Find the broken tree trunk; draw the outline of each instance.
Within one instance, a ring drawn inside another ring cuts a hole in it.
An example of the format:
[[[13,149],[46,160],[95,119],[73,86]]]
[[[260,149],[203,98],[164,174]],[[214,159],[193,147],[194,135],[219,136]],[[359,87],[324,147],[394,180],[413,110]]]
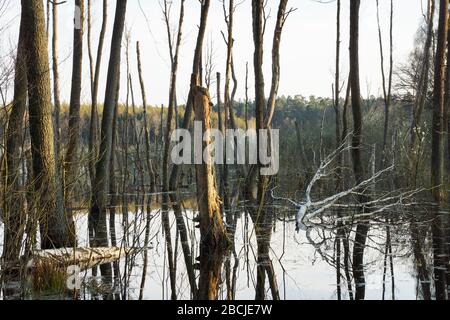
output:
[[[227,243],[225,230],[222,218],[221,208],[217,191],[211,152],[209,146],[212,142],[210,130],[211,128],[211,107],[209,95],[207,90],[198,86],[193,88],[193,104],[196,121],[202,122],[202,131],[204,134],[203,143],[203,150],[207,150],[204,155],[203,163],[196,165],[197,191],[197,198],[200,217],[200,230],[201,234],[200,255],[200,268],[199,291],[198,298],[202,300],[217,300],[218,298],[221,272],[223,259]]]

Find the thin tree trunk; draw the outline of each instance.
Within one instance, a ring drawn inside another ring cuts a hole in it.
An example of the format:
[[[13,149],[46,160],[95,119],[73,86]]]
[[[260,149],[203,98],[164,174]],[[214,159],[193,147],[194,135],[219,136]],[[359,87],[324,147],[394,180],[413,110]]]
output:
[[[176,300],[176,277],[174,261],[175,257],[173,256],[170,235],[170,227],[168,215],[169,207],[169,165],[170,139],[172,132],[172,127],[174,116],[176,100],[176,89],[179,53],[182,37],[182,32],[184,17],[184,0],[181,0],[180,12],[178,26],[178,32],[175,45],[175,49],[173,49],[168,10],[167,5],[168,5],[167,1],[164,1],[164,13],[168,38],[169,48],[171,60],[171,76],[169,94],[169,99],[167,119],[164,140],[163,164],[162,177],[162,202],[163,220],[168,248],[168,253],[172,291],[172,299]]]
[[[423,63],[420,69],[420,73],[419,78],[417,92],[413,108],[413,121],[411,127],[411,147],[414,151],[415,146],[420,134],[419,127],[428,92],[429,85],[429,81],[430,58],[432,54],[432,49],[434,34],[434,24],[435,4],[435,0],[428,0],[427,27],[427,34],[426,41],[424,46],[423,59]]]
[[[249,72],[248,69],[248,61],[246,64],[246,72],[245,91],[245,123],[246,131],[248,131],[249,127],[249,115],[248,111],[249,103],[248,88],[249,90],[248,81]]]
[[[109,185],[108,180],[110,165],[110,160],[112,149],[113,119],[115,111],[116,97],[119,86],[121,51],[121,46],[125,20],[127,0],[118,0],[116,4],[116,11],[111,45],[111,49],[106,88],[105,93],[105,99],[102,122],[101,141],[99,153],[99,158],[96,167],[95,182],[93,192],[89,219],[94,227],[94,246],[108,246],[106,218],[107,194]]]
[[[144,126],[146,161],[148,171],[150,175],[150,180],[154,181],[154,174],[151,161],[150,150],[149,132],[148,128],[147,117],[147,101],[146,97],[144,81],[141,64],[141,56],[139,42],[138,42],[136,47],[137,51],[138,71],[141,89],[144,111]],[[170,225],[170,221],[168,215],[168,209],[166,203],[166,210],[162,214],[162,222],[167,249],[168,255],[167,254],[169,268],[169,272],[171,287],[171,300],[177,300],[176,285],[176,277],[174,265],[173,249],[172,245]],[[155,191],[154,182],[150,182],[153,187],[152,193]]]
[[[61,109],[60,92],[59,73],[58,50],[58,4],[55,2],[53,2],[52,7],[52,19],[53,23],[52,28],[52,53],[53,75],[53,90],[54,102],[55,134],[55,144],[56,156],[59,160],[60,156],[60,140],[61,142],[60,133],[60,115]]]
[[[232,114],[232,101],[230,93],[230,86],[232,69],[233,49],[234,40],[233,35],[234,9],[234,0],[229,0],[229,8],[227,14],[224,1],[224,9],[225,21],[227,24],[227,30],[228,30],[226,42],[227,48],[227,53],[225,79],[224,102],[224,114],[222,126],[224,134],[230,126],[234,130],[235,128],[234,116]],[[229,228],[231,228],[233,224],[233,216],[231,210],[231,199],[229,183],[229,174],[230,168],[227,163],[227,159],[232,156],[224,153],[223,176],[222,174],[224,212],[227,224],[227,233],[230,234]],[[228,143],[232,143],[226,141],[227,137],[226,134],[224,144],[226,147]]]
[[[450,28],[447,32],[447,42],[446,46],[447,50],[447,64],[445,72],[446,82],[445,81],[444,108],[444,112],[443,125],[445,129],[445,133],[443,139],[447,138],[447,141],[444,141],[444,157],[448,158],[443,160],[445,165],[446,163],[447,175],[444,179],[447,189],[450,185],[450,120]],[[444,235],[446,238],[447,249],[447,254],[450,255],[450,217],[447,217],[444,221],[446,229],[444,231]],[[447,264],[446,280],[447,286],[447,298],[450,298],[450,260]]]
[[[163,165],[163,205],[168,205],[169,198],[168,194],[169,190],[169,163],[170,141],[171,134],[176,102],[176,90],[179,52],[182,38],[182,32],[184,17],[184,6],[185,0],[181,0],[180,16],[179,16],[177,40],[175,46],[175,52],[172,51],[170,26],[169,25],[168,17],[166,17],[166,23],[168,35],[169,47],[172,65],[171,70],[171,75],[168,110],[167,123],[165,134]],[[165,5],[167,5],[167,1],[165,1]]]
[[[109,209],[109,227],[111,242],[112,247],[117,247],[117,240],[116,229],[115,224],[117,211],[116,210],[119,204],[118,197],[118,193],[116,177],[116,153],[115,151],[117,143],[118,111],[119,86],[116,93],[116,99],[114,115],[113,121],[112,142],[112,150],[110,156],[110,166],[109,189],[110,196]],[[119,261],[113,261],[114,279],[119,279]],[[126,255],[128,256],[128,252]]]
[[[266,129],[270,129],[273,116],[275,109],[275,105],[280,79],[280,47],[282,31],[287,17],[289,13],[286,10],[288,0],[280,0],[274,34],[272,52],[272,81],[270,94],[266,104],[264,88],[263,60],[264,36],[264,8],[265,2],[262,0],[252,0],[253,36],[255,49],[254,56],[255,84],[255,104],[256,126],[257,131]],[[272,296],[275,300],[279,299],[278,289],[272,285],[276,285],[276,281],[270,278],[275,275],[271,270],[271,263],[269,253],[269,249],[271,237],[271,230],[273,215],[267,211],[264,207],[266,200],[266,194],[269,182],[269,178],[260,174],[260,170],[262,165],[258,156],[258,165],[250,169],[246,184],[246,200],[255,204],[255,209],[250,210],[252,219],[255,225],[255,230],[257,238],[258,250],[258,260],[256,294],[256,300],[265,300],[265,292],[266,272],[268,273],[272,291]],[[258,137],[258,154],[260,154],[261,143]],[[258,192],[255,194],[255,188]]]
[[[446,44],[448,32],[448,9],[449,5],[448,0],[441,0],[440,3],[438,35],[436,52],[435,69],[433,101],[433,122],[432,141],[431,170],[432,184],[433,188],[432,193],[436,207],[434,210],[434,219],[432,225],[434,272],[436,295],[437,300],[447,300],[447,291],[446,270],[448,262],[448,246],[445,240],[447,221],[443,216],[448,206],[448,198],[444,176],[444,170],[445,162],[444,160],[445,148],[444,138],[445,134],[444,118],[445,108],[445,64]]]
[[[340,107],[340,48],[341,38],[340,34],[341,22],[341,0],[337,0],[336,32],[336,65],[334,89],[335,128],[336,136],[336,148],[338,149],[342,143],[341,138],[341,130]],[[338,230],[336,242],[336,262],[337,296],[338,300],[342,300],[341,285],[341,244],[343,232],[343,225],[342,221],[337,223]],[[336,191],[341,191],[343,186],[342,185],[341,177],[342,173],[342,155],[340,152],[337,159],[336,182]],[[338,217],[343,216],[338,208]]]
[[[412,173],[409,182],[410,188],[415,188],[417,183],[417,171],[419,160],[417,149],[420,141],[419,136],[419,128],[422,113],[426,100],[429,85],[428,81],[430,65],[430,61],[432,42],[434,31],[435,0],[428,0],[427,25],[427,32],[426,39],[423,51],[423,61],[420,70],[419,79],[417,85],[416,95],[413,107],[413,117],[410,131],[410,152],[412,159],[410,167]],[[410,232],[413,245],[413,252],[418,275],[419,282],[424,300],[431,300],[431,281],[426,258],[423,248],[424,243],[421,234],[419,225],[421,224],[422,218],[420,214],[416,214],[410,224]]]
[[[388,159],[387,150],[387,146],[389,127],[389,115],[391,104],[392,79],[393,71],[393,0],[390,3],[390,26],[389,30],[390,38],[390,49],[389,70],[388,79],[386,79],[385,69],[385,63],[382,34],[380,21],[379,8],[379,0],[376,1],[377,11],[377,18],[379,42],[380,57],[381,61],[380,64],[381,68],[382,82],[383,94],[385,109],[384,113],[385,115],[383,138],[383,166],[385,165]],[[387,269],[387,259],[390,259],[390,265],[394,264],[392,255],[387,254],[392,251],[392,245],[390,239],[390,228],[388,224],[386,230],[386,248],[384,265],[383,276],[383,291],[382,298],[385,299],[385,281]],[[392,299],[395,300],[395,294],[393,289],[392,292]],[[394,278],[391,278],[393,288],[395,287]],[[387,224],[390,222],[386,219]],[[390,272],[393,272],[392,267]]]
[[[17,53],[15,64],[14,95],[12,107],[8,122],[8,126],[6,132],[6,165],[3,169],[4,186],[5,190],[4,194],[6,198],[4,204],[6,207],[4,211],[5,239],[3,251],[3,259],[7,262],[12,261],[16,261],[19,257],[26,220],[26,212],[24,207],[25,199],[21,191],[20,167],[21,161],[22,132],[24,129],[24,118],[26,110],[27,94],[27,72],[26,59],[25,36],[26,28],[25,21],[21,19]]]
[[[382,34],[380,22],[379,9],[379,0],[376,1],[377,11],[377,17],[378,31],[379,43],[381,72],[382,78],[382,85],[385,108],[385,118],[383,136],[383,156],[385,159],[386,155],[385,155],[387,144],[388,139],[389,123],[389,115],[391,100],[392,79],[393,71],[393,0],[391,0],[390,7],[390,59],[388,79],[386,79],[385,68],[384,69],[385,62],[383,44]]]
[[[354,129],[352,143],[352,147],[353,169],[356,181],[356,184],[360,184],[364,179],[364,170],[362,162],[362,115],[359,70],[359,18],[360,0],[352,0],[350,3],[350,74],[352,109]],[[353,251],[353,273],[355,284],[355,300],[365,300],[364,254],[367,236],[369,231],[369,223],[362,221],[357,224],[356,230],[355,241]],[[367,202],[367,197],[364,193],[359,196],[359,202],[363,203]]]
[[[74,32],[73,47],[74,45],[73,56],[71,91],[69,114],[68,139],[68,143],[64,166],[65,172],[64,176],[66,189],[65,192],[65,201],[70,221],[73,225],[71,207],[73,204],[73,192],[75,183],[77,179],[78,165],[78,156],[80,129],[80,117],[81,97],[82,75],[83,51],[84,0],[75,0],[75,7],[80,8],[80,28],[75,27]]]
[[[108,17],[107,9],[108,4],[107,0],[103,0],[103,9],[102,24],[99,39],[95,64],[94,67],[94,59],[92,51],[91,38],[91,0],[88,0],[88,49],[90,65],[91,81],[91,112],[89,134],[89,165],[91,185],[92,190],[95,183],[95,165],[98,155],[98,142],[99,120],[97,107],[98,91],[102,57],[105,36]]]
[[[193,266],[191,250],[190,250],[186,227],[182,213],[180,199],[179,195],[176,192],[178,188],[181,167],[178,165],[173,165],[172,171],[170,176],[169,183],[170,196],[177,222],[177,226],[180,233],[180,237],[188,275],[191,291],[194,298],[196,298],[198,293],[194,270]],[[192,106],[192,91],[193,87],[199,84],[201,60],[201,56],[206,28],[210,4],[210,0],[205,0],[202,2],[201,13],[201,17],[199,30],[193,62],[193,66],[191,78],[191,86],[186,107],[183,121],[181,129],[190,129],[191,119],[193,111]]]

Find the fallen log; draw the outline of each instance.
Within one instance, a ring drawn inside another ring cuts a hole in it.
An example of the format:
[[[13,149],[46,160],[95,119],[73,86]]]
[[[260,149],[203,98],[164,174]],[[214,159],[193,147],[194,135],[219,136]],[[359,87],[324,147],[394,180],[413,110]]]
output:
[[[80,267],[83,270],[89,269],[102,264],[109,263],[119,260],[124,257],[131,254],[137,253],[137,250],[129,248],[128,249],[116,247],[104,247],[102,248],[67,248],[47,250],[36,251],[28,262],[27,264],[27,268],[31,269],[38,265],[50,265],[63,267],[66,266],[71,266],[75,265]]]

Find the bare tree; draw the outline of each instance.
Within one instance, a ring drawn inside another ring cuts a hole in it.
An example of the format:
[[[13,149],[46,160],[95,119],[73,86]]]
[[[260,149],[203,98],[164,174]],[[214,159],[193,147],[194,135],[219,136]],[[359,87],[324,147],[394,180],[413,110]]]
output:
[[[440,0],[440,6],[437,45],[435,61],[435,70],[433,100],[433,124],[432,141],[431,170],[432,184],[433,188],[432,192],[436,207],[434,210],[434,220],[432,224],[433,249],[436,296],[437,300],[447,300],[447,292],[446,269],[448,262],[448,246],[445,242],[445,230],[448,223],[442,215],[442,210],[448,209],[448,196],[444,178],[445,130],[444,120],[445,108],[445,67],[446,45],[448,30],[449,13],[448,12],[449,4],[448,0]]]
[[[127,0],[118,0],[116,3],[116,9],[112,40],[105,95],[105,99],[102,122],[101,141],[99,152],[99,158],[96,167],[95,182],[93,190],[91,206],[89,214],[89,218],[94,228],[94,246],[108,246],[106,218],[107,200],[107,196],[109,184],[108,182],[112,144],[113,124],[115,109],[117,91],[119,87],[121,52],[122,39],[126,14]]]
[[[418,150],[420,143],[420,129],[422,113],[425,104],[429,86],[429,75],[431,50],[434,26],[435,0],[428,0],[428,5],[426,19],[427,27],[425,43],[423,49],[422,57],[419,68],[419,76],[413,108],[413,117],[410,131],[410,154],[412,158],[410,166],[412,174],[408,184],[415,189],[417,182],[418,166],[420,159]],[[418,217],[414,216],[410,226],[410,231],[414,256],[416,263],[415,263],[421,287],[422,295],[425,300],[431,300],[430,277],[426,255],[423,249],[425,240],[420,231],[419,225],[422,221],[422,217]]]
[[[225,79],[224,104],[223,133],[230,127],[233,127],[231,114],[232,104],[230,93],[231,71],[232,67],[233,47],[234,42],[233,37],[233,33],[234,11],[235,9],[233,0],[229,0],[229,7],[227,12],[224,0],[223,4],[223,8],[225,19],[227,26],[227,38],[226,36],[227,53]],[[229,167],[225,160],[223,167],[222,183],[223,189],[223,196],[224,208],[227,225],[231,227],[233,224],[232,220],[233,220],[231,209],[231,204],[229,182]],[[224,157],[230,156],[229,154]]]
[[[272,80],[270,94],[266,104],[264,88],[263,57],[265,21],[264,9],[265,2],[262,0],[252,0],[253,20],[253,36],[255,49],[254,56],[255,84],[255,104],[256,130],[270,129],[273,116],[275,109],[275,104],[279,86],[280,76],[280,47],[282,31],[287,18],[293,10],[286,10],[288,0],[280,0],[274,34],[272,52]],[[269,257],[269,250],[272,231],[271,225],[273,217],[264,207],[266,200],[266,193],[268,189],[269,181],[269,177],[260,175],[260,170],[262,166],[258,158],[258,165],[251,168],[248,175],[246,183],[246,200],[254,205],[250,210],[251,217],[256,226],[255,231],[256,231],[258,250],[258,260],[256,294],[256,300],[263,300],[265,297],[265,292],[266,272],[269,279],[273,299],[279,299],[279,294],[272,263]],[[260,142],[258,139],[258,155],[260,148]]]
[[[383,96],[385,108],[384,112],[385,116],[383,138],[383,165],[387,159],[387,148],[389,125],[389,117],[392,94],[393,59],[393,1],[390,2],[390,26],[389,30],[390,38],[390,47],[389,71],[388,78],[386,80],[384,51],[383,40],[380,21],[379,6],[379,0],[376,1],[377,13],[377,20],[379,41],[380,59],[382,82]],[[383,274],[383,288],[382,299],[385,300],[385,294],[387,263],[388,255],[390,260],[392,284],[392,299],[395,300],[395,285],[393,273],[393,255],[388,253],[392,251],[390,227],[388,222],[386,225],[386,246],[384,263]]]
[[[432,54],[432,50],[434,29],[435,0],[428,0],[427,23],[427,31],[426,38],[423,50],[423,57],[421,60],[419,71],[419,77],[417,85],[416,95],[413,107],[413,116],[411,128],[411,145],[413,150],[420,134],[419,129],[422,114],[424,109],[429,87],[430,62]]]
[[[389,71],[388,76],[386,79],[385,66],[385,61],[384,54],[383,41],[381,27],[380,23],[379,6],[379,0],[376,1],[377,11],[377,21],[378,27],[379,45],[381,64],[382,85],[384,102],[385,106],[385,117],[383,139],[383,151],[385,154],[387,145],[389,126],[389,114],[392,95],[392,87],[393,65],[393,4],[393,0],[391,0],[390,5],[390,26],[389,30],[390,38],[390,47]]]
[[[335,118],[336,149],[342,144],[341,125],[340,90],[341,85],[340,82],[340,62],[341,40],[341,0],[337,0],[336,27],[336,59],[335,82],[333,87]],[[345,234],[345,230],[342,222],[338,222],[338,233],[336,241],[336,264],[337,286],[337,292],[338,300],[342,300],[341,275],[341,243],[343,244],[344,250],[349,246]],[[343,157],[340,152],[337,158],[336,183],[336,191],[341,191],[343,188],[342,173]],[[353,300],[353,294],[350,280],[348,276],[348,269],[345,269],[346,273],[350,299]],[[302,150],[299,131],[300,131],[299,125],[297,123],[297,135],[298,137],[300,150]],[[344,255],[344,264],[348,264],[348,254]],[[303,153],[301,153],[304,159]]]
[[[18,260],[20,252],[26,219],[26,212],[24,206],[25,199],[22,194],[21,189],[20,173],[21,155],[22,132],[24,128],[24,120],[27,104],[27,76],[25,38],[26,26],[24,20],[21,19],[15,67],[14,96],[6,133],[6,167],[3,167],[3,172],[6,200],[6,209],[4,214],[5,234],[5,239],[3,257],[6,262]]]
[[[176,277],[175,273],[173,251],[170,228],[170,223],[168,215],[168,209],[163,213],[162,220],[167,249],[167,255],[169,267],[171,286],[172,293],[171,294],[172,300],[176,300]],[[149,172],[153,172],[152,166],[150,158],[150,150],[149,133],[147,119],[147,106],[144,81],[141,64],[141,58],[139,42],[138,41],[137,46],[138,72],[141,88],[144,110],[144,126],[145,142],[146,158],[147,168]],[[153,180],[153,174],[151,174],[151,180]],[[153,187],[153,192],[155,191]],[[167,203],[165,206],[167,207]]]
[[[75,0],[75,7],[79,8],[80,16],[80,26],[74,26],[74,33],[73,44],[74,48],[73,53],[72,79],[71,84],[71,92],[69,114],[68,137],[68,143],[64,165],[65,173],[64,175],[66,188],[65,197],[67,209],[72,205],[72,194],[78,170],[78,156],[80,129],[80,117],[81,97],[82,75],[83,53],[84,8],[84,0]]]
[[[88,52],[90,64],[91,90],[91,111],[89,137],[89,148],[90,164],[89,164],[91,183],[91,189],[94,184],[95,169],[95,165],[98,154],[98,121],[99,123],[97,106],[98,92],[100,73],[103,49],[108,17],[107,9],[108,5],[108,0],[103,0],[103,7],[102,24],[99,39],[95,64],[94,63],[94,59],[92,51],[91,38],[92,40],[91,31],[92,27],[91,10],[91,0],[88,0],[88,20],[87,24],[88,32]]]
[[[214,171],[214,167],[210,159],[204,159],[204,163],[196,166],[197,197],[200,219],[200,231],[201,235],[200,246],[200,267],[199,290],[198,298],[202,300],[217,300],[219,296],[219,286],[221,282],[221,273],[223,256],[227,243],[227,239],[221,211],[219,203],[219,199],[216,188],[216,183]],[[193,99],[196,121],[202,122],[202,127],[205,133],[205,137],[203,143],[203,147],[207,147],[212,141],[210,130],[211,128],[211,105],[209,95],[206,89],[199,87],[194,87],[193,92]],[[210,153],[206,153],[208,158],[212,156]]]
[[[354,128],[352,142],[352,149],[353,169],[357,185],[364,180],[364,168],[362,162],[362,114],[359,69],[359,18],[360,0],[352,0],[350,3],[350,71],[351,97],[353,120]],[[362,221],[357,224],[356,230],[355,241],[353,251],[353,274],[355,282],[355,300],[363,300],[365,297],[365,280],[363,259],[367,236],[369,231],[369,223]],[[362,192],[358,199],[360,203],[367,202],[367,196]],[[363,213],[367,209],[363,207],[362,209]]]
[[[170,5],[167,0],[165,0],[163,10],[164,18],[166,26],[170,57],[171,61],[171,73],[169,91],[169,100],[166,127],[164,134],[164,144],[162,177],[163,193],[162,198],[163,220],[168,248],[169,256],[168,254],[172,288],[172,298],[176,300],[176,292],[175,287],[176,277],[173,259],[174,261],[175,257],[172,256],[172,248],[170,234],[170,226],[168,217],[169,199],[169,163],[170,139],[172,132],[174,118],[175,108],[177,102],[176,95],[177,75],[179,59],[179,53],[182,37],[182,32],[184,17],[184,5],[185,1],[181,0],[180,7],[180,11],[178,23],[178,30],[175,43],[173,43],[172,34],[170,27]]]
[[[183,252],[192,294],[194,298],[197,298],[198,292],[192,260],[192,254],[189,246],[189,242],[187,234],[186,227],[182,213],[181,205],[179,196],[176,192],[178,188],[180,172],[181,168],[180,165],[173,165],[169,181],[170,198],[174,211]],[[184,129],[189,129],[191,124],[191,118],[193,114],[193,102],[192,91],[195,86],[199,85],[200,81],[200,72],[202,60],[201,58],[210,4],[210,0],[205,0],[201,2],[201,13],[199,30],[194,55],[190,89],[183,121],[181,128]]]
[[[59,161],[60,153],[60,115],[61,111],[60,90],[59,70],[58,51],[58,7],[59,3],[55,2],[52,2],[52,55],[53,77],[53,102],[54,100],[55,137],[56,145],[55,143],[56,155]],[[47,2],[50,3],[50,1]]]

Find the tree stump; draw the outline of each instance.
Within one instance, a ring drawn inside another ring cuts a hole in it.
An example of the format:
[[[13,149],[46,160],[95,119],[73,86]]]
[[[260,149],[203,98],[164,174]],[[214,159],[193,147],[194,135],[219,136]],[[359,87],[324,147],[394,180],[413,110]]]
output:
[[[218,300],[219,285],[221,281],[221,272],[224,254],[228,243],[223,222],[219,196],[217,192],[215,175],[211,152],[205,152],[202,164],[196,164],[197,195],[197,199],[199,211],[201,239],[200,248],[200,267],[199,294],[198,298],[201,300]],[[209,95],[207,89],[199,87],[194,87],[192,91],[194,105],[195,119],[202,123],[202,131],[203,137],[202,146],[202,150],[207,150],[207,148],[212,142],[210,130],[211,128],[211,105]]]

